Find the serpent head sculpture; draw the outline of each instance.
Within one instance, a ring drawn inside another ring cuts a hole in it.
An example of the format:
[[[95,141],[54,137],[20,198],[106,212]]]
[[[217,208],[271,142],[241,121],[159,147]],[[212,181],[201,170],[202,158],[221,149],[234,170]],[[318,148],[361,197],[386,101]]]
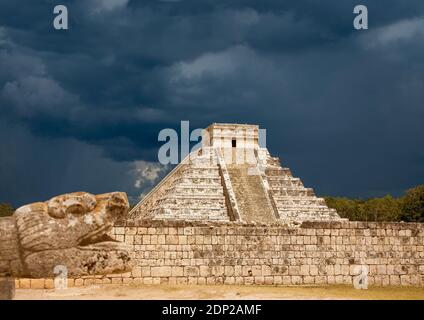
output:
[[[26,205],[17,209],[12,217],[0,218],[0,276],[13,276],[37,278],[54,276],[54,268],[59,265],[66,267],[70,276],[96,275],[125,272],[131,270],[132,264],[130,255],[131,249],[126,245],[113,240],[108,234],[117,219],[121,218],[127,213],[129,206],[125,193],[117,192],[95,195],[83,192],[76,192],[55,197],[46,202],[40,202]]]

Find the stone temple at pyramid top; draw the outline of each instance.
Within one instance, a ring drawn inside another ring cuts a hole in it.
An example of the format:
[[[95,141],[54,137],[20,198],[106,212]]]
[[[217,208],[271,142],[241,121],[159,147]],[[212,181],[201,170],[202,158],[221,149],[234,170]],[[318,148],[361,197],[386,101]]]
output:
[[[209,136],[210,140],[204,142],[212,147],[227,148],[259,148],[259,125],[237,124],[226,124],[214,123],[209,126],[206,130]]]
[[[312,189],[305,187],[299,178],[293,177],[290,169],[281,166],[279,158],[271,156],[266,146],[266,137],[265,130],[260,129],[258,125],[214,123],[202,132],[202,147],[192,152],[182,161],[130,211],[129,216],[136,219],[158,219],[255,222],[260,223],[291,222],[299,222],[313,220],[337,220],[341,219],[335,210],[327,207],[324,199],[317,197]]]

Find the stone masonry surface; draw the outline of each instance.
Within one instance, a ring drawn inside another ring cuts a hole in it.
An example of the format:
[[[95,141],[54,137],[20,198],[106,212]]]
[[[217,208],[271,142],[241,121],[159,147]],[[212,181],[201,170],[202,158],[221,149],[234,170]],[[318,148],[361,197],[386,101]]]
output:
[[[424,286],[424,225],[415,223],[329,222],[305,222],[298,228],[287,227],[283,224],[252,224],[221,222],[171,221],[151,220],[130,220],[116,225],[111,232],[115,238],[132,246],[135,266],[131,272],[113,275],[84,277],[69,280],[68,286],[83,286],[93,284],[182,284],[303,285],[352,284],[356,273],[355,266],[366,265],[369,269],[369,285],[382,286]],[[53,279],[19,279],[16,287],[25,288],[49,288],[53,286]]]

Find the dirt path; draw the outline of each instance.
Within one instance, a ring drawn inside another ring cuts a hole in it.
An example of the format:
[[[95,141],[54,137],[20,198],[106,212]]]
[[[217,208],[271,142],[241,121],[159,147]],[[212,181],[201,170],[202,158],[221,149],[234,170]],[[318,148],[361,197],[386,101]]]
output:
[[[147,286],[131,286],[95,285],[90,287],[78,288],[69,288],[61,291],[49,290],[20,289],[16,290],[16,299],[133,299],[213,299],[215,300],[224,299],[329,299],[415,299],[424,300],[424,288],[407,288],[403,287],[375,288],[371,288],[367,290],[357,290],[349,286],[307,287],[288,287],[266,286],[205,286],[201,285],[193,286],[169,286],[165,285]]]

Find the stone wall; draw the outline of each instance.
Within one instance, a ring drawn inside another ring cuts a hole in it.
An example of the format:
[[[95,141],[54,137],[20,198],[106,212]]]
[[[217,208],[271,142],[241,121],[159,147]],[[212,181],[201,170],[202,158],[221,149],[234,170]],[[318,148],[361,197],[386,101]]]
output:
[[[287,285],[332,284],[351,284],[356,274],[355,265],[366,265],[369,269],[369,285],[384,286],[391,285],[424,286],[424,224],[408,223],[325,222],[304,222],[300,228],[292,228],[282,225],[259,225],[217,222],[211,223],[149,220],[136,222],[129,221],[114,228],[113,233],[117,240],[133,245],[136,264],[132,272],[125,274],[82,278],[69,281],[71,286],[87,285],[99,283],[130,284],[238,284],[242,285],[259,284]],[[28,281],[27,286],[33,287]]]

